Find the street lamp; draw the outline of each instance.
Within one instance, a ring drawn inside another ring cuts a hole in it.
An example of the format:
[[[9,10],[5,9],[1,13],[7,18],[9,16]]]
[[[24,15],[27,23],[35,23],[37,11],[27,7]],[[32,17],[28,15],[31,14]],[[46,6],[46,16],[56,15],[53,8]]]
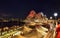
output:
[[[50,19],[53,19],[53,17],[50,17]]]
[[[58,15],[58,13],[54,13],[55,21],[56,19],[56,18]]]

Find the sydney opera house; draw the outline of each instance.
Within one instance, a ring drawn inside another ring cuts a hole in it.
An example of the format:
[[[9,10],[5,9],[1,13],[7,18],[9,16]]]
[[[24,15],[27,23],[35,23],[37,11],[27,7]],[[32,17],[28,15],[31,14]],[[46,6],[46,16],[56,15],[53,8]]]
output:
[[[56,30],[55,29],[57,28],[55,28],[57,24],[57,20],[55,20],[51,17],[49,20],[46,15],[45,15],[41,12],[37,13],[33,10],[30,11],[30,12],[24,20],[20,19],[21,18],[16,18],[4,19],[0,19],[0,26],[1,24],[0,29],[0,38],[55,38],[56,34]],[[54,24],[55,24],[55,25],[54,26]]]

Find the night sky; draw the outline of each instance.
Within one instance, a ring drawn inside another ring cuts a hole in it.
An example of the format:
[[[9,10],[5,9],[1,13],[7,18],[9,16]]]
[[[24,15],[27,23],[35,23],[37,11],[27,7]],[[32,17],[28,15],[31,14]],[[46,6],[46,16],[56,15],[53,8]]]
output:
[[[56,12],[59,14],[60,14],[60,1],[58,0],[19,0],[21,1],[17,0],[1,0],[0,3],[0,16],[15,17],[25,18],[29,13],[29,11],[33,10],[34,9],[38,14],[38,12],[42,12],[48,16],[49,18],[49,16],[53,16],[53,13]],[[60,17],[60,16],[59,15],[59,17]]]

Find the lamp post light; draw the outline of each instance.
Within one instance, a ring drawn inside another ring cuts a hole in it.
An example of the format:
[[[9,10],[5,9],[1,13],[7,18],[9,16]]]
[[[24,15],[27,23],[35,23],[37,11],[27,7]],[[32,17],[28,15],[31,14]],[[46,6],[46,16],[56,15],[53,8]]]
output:
[[[58,13],[54,13],[55,21],[56,25],[57,23],[56,18],[57,20]]]
[[[58,15],[58,13],[54,13],[55,21],[56,19],[56,18]]]
[[[53,19],[53,17],[50,17],[50,19]]]

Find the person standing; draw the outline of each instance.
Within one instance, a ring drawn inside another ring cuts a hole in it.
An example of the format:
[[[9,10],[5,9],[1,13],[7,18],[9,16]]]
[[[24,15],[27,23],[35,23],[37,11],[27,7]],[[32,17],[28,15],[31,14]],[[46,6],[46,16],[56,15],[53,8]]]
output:
[[[56,33],[56,38],[60,38],[60,21],[58,21],[58,25],[56,29],[57,35]]]

